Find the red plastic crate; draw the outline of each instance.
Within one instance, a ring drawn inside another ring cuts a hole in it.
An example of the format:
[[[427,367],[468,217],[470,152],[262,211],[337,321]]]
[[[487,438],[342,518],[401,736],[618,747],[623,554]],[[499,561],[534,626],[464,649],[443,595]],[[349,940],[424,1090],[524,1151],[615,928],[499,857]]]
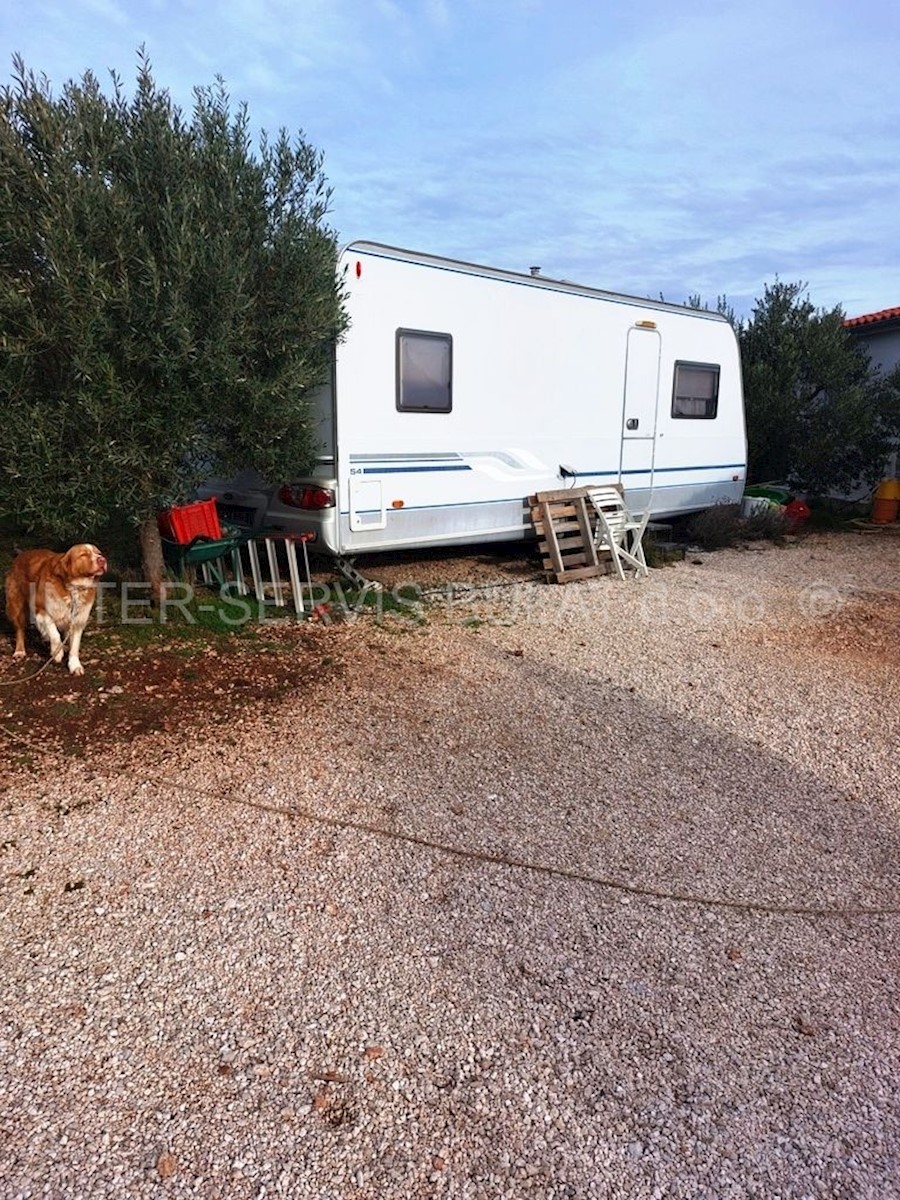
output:
[[[174,506],[158,515],[158,523],[162,536],[180,544],[190,544],[197,536],[217,540],[223,538],[215,499],[210,499],[182,506]]]

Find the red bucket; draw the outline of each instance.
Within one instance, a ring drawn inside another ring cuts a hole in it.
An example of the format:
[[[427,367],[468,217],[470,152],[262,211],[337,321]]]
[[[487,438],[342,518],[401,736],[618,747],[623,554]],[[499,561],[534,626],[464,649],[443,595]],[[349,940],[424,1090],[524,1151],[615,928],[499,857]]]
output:
[[[794,499],[784,506],[784,515],[788,528],[792,531],[799,531],[807,522],[811,514],[810,509],[806,503],[798,499]]]

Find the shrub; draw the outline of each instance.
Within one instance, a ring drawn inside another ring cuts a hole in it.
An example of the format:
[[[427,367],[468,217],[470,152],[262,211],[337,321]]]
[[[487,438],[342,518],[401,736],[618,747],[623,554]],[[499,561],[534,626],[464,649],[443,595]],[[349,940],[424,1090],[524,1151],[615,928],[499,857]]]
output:
[[[769,540],[777,543],[783,540],[788,527],[782,510],[777,507],[766,508],[746,518],[741,517],[739,504],[720,503],[695,515],[687,524],[686,531],[689,538],[704,550],[717,550],[748,541]]]
[[[720,503],[695,515],[687,524],[686,531],[690,539],[705,550],[721,549],[733,545],[740,537],[740,506],[735,504]]]

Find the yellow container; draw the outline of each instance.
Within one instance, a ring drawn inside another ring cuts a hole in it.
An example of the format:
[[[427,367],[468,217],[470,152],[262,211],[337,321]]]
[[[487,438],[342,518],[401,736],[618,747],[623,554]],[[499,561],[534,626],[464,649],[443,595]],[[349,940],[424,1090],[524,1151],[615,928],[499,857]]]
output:
[[[887,524],[896,521],[900,512],[900,479],[884,479],[879,485],[874,494],[870,521],[877,524]]]

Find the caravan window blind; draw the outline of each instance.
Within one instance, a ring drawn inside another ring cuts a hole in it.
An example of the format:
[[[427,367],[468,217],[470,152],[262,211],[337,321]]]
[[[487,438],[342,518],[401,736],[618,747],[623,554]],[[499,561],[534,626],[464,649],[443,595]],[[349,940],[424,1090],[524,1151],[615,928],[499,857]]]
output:
[[[396,337],[396,406],[399,411],[449,413],[452,407],[452,338],[449,334],[403,329],[398,329]]]
[[[675,372],[672,407],[672,417],[677,418],[700,419],[714,419],[717,414],[719,382],[719,365],[678,362],[675,366]]]

